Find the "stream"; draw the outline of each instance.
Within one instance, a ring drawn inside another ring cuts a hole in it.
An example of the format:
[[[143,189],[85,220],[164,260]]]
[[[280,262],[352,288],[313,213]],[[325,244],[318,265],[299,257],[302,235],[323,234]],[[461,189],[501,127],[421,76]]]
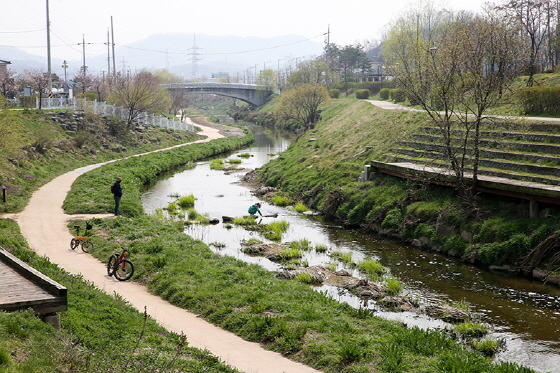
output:
[[[263,215],[278,214],[278,218],[262,218],[262,223],[284,220],[290,224],[288,230],[282,237],[282,242],[296,241],[306,239],[313,245],[325,245],[329,252],[351,253],[353,261],[357,263],[366,258],[378,259],[397,278],[405,285],[404,294],[418,300],[422,304],[467,302],[479,321],[489,325],[491,337],[505,340],[505,348],[495,356],[497,360],[517,363],[541,372],[560,373],[560,288],[527,279],[494,273],[440,254],[424,252],[364,231],[346,229],[339,223],[316,216],[301,215],[289,209],[264,203],[261,209]],[[154,214],[176,199],[172,195],[186,196],[192,194],[196,197],[195,208],[197,212],[220,219],[224,216],[239,217],[247,214],[247,208],[258,200],[239,180],[248,171],[262,166],[288,148],[292,140],[288,134],[277,131],[266,131],[256,126],[249,129],[255,134],[255,141],[250,147],[221,157],[227,163],[227,159],[243,160],[236,173],[209,169],[210,160],[197,161],[196,166],[165,175],[143,192],[142,201],[146,213]],[[272,271],[279,270],[281,266],[264,258],[246,255],[241,250],[241,241],[256,238],[264,242],[270,242],[259,234],[235,227],[228,229],[224,223],[213,225],[190,225],[185,228],[185,233],[208,244],[214,252],[259,265]],[[345,291],[324,284],[318,290],[327,292],[333,299],[346,302],[355,307],[367,307],[378,316],[425,328],[446,326],[444,322],[410,312],[388,312],[380,309],[374,301],[363,301]],[[310,265],[325,265],[333,260],[328,254],[307,250],[302,259]],[[353,276],[360,277],[354,270],[337,262],[338,268],[346,268]],[[242,153],[250,154],[249,158],[238,157]]]

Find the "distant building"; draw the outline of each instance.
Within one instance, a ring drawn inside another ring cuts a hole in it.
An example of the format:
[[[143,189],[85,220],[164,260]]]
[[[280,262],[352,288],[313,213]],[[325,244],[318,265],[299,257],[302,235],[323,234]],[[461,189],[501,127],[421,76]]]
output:
[[[369,73],[358,73],[356,77],[356,82],[365,82],[382,81],[386,79],[383,69],[383,64],[381,60],[377,58],[370,58],[371,64],[371,69]]]
[[[6,73],[7,71],[7,65],[11,64],[11,62],[10,61],[0,60],[0,73]]]
[[[210,81],[213,82],[229,82],[229,73],[225,72],[220,72],[218,73],[213,73],[212,72]]]

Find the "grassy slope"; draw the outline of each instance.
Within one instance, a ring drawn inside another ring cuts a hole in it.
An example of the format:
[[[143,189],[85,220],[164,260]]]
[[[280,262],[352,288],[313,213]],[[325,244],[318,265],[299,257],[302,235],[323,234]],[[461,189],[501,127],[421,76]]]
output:
[[[481,261],[486,264],[512,264],[560,226],[556,219],[524,219],[518,213],[515,205],[503,203],[498,198],[482,202],[479,219],[465,214],[451,189],[411,183],[392,177],[377,177],[373,183],[357,182],[360,172],[370,160],[391,161],[389,149],[428,121],[423,113],[382,110],[364,101],[341,99],[332,102],[323,112],[323,119],[315,129],[301,136],[297,142],[275,160],[264,166],[259,172],[266,184],[278,187],[292,198],[303,201],[309,206],[350,224],[371,227],[408,242],[420,237],[427,237],[446,251],[451,251],[470,261]],[[450,237],[436,236],[436,223],[448,225],[455,228],[455,235]],[[461,231],[474,235],[474,243],[469,243],[461,237]],[[367,146],[373,146],[372,150],[363,152]]]
[[[7,186],[7,203],[0,203],[0,212],[20,212],[26,204],[33,191],[56,176],[78,167],[127,156],[192,141],[201,137],[186,132],[180,133],[157,127],[151,127],[146,132],[117,137],[100,135],[108,129],[98,118],[93,117],[89,118],[91,132],[79,134],[87,139],[83,147],[77,148],[76,143],[79,136],[66,132],[60,126],[50,119],[53,115],[46,111],[28,110],[24,111],[0,111],[0,129],[6,131],[3,125],[7,122],[12,123],[11,127],[16,136],[7,144],[0,145],[0,184]],[[29,147],[37,144],[45,144],[45,151],[40,151]],[[125,147],[126,151],[115,152],[111,149],[116,146]],[[149,139],[158,139],[154,143]]]

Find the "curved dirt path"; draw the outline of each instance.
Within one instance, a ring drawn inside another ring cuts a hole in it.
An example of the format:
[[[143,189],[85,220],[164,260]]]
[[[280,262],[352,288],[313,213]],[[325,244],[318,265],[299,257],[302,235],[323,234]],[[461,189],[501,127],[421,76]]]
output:
[[[167,330],[180,334],[184,333],[190,346],[208,350],[227,364],[243,372],[250,373],[318,373],[319,371],[290,360],[277,353],[265,350],[256,343],[248,342],[233,334],[204,321],[196,315],[174,306],[148,292],[146,288],[133,282],[121,282],[106,275],[106,265],[95,258],[78,250],[71,250],[68,245],[72,237],[66,226],[70,219],[86,219],[91,216],[112,218],[112,214],[100,215],[66,215],[61,207],[75,179],[82,174],[110,162],[106,162],[76,169],[56,178],[36,191],[23,211],[17,214],[6,214],[2,217],[15,219],[30,246],[38,255],[48,257],[51,261],[70,273],[83,276],[84,279],[93,283],[100,289],[109,294],[118,293],[141,312],[146,308],[148,314]],[[209,137],[195,142],[204,142],[223,137],[219,132],[219,128],[213,128],[197,125],[204,130],[198,133]]]

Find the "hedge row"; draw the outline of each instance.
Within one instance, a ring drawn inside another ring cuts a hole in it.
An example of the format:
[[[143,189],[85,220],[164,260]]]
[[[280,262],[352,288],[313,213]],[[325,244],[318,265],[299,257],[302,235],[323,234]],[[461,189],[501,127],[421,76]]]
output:
[[[540,86],[538,87],[528,87],[519,90],[517,96],[524,113],[535,113],[560,114],[560,87],[552,86]]]

